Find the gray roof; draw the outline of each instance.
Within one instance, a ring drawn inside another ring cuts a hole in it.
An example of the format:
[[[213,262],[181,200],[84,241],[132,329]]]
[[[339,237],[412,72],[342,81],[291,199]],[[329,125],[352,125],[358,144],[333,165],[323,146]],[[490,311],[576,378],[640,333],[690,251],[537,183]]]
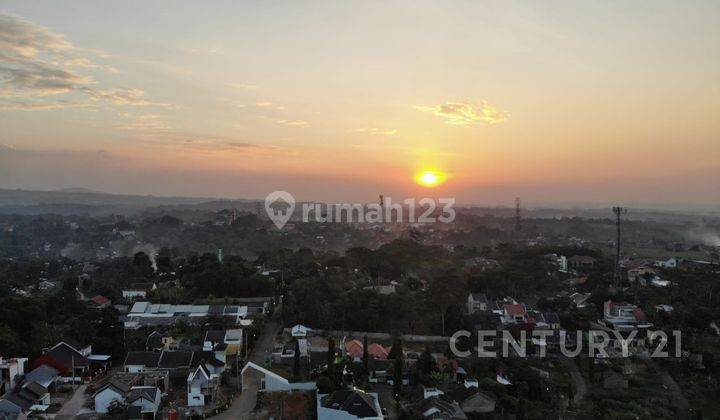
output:
[[[159,360],[162,353],[147,351],[132,351],[127,354],[124,365],[139,365],[147,367],[158,367]]]
[[[154,401],[156,396],[158,392],[158,387],[143,387],[139,388],[132,389],[128,395],[127,400],[128,403],[131,403],[136,400],[142,398],[152,401]]]
[[[52,367],[47,365],[41,365],[35,369],[25,375],[25,382],[36,382],[43,386],[48,387],[59,374],[59,371]]]
[[[375,407],[375,403],[372,396],[364,392],[356,390],[341,390],[325,396],[321,402],[323,407],[344,411],[357,417],[373,417],[379,415]]]

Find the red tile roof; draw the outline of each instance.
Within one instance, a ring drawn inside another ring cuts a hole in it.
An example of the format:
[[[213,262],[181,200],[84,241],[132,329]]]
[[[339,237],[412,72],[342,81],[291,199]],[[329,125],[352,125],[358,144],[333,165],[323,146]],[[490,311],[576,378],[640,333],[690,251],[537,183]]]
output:
[[[348,355],[355,358],[361,358],[363,355],[363,343],[358,340],[352,340],[345,343],[345,348]]]
[[[519,315],[524,315],[526,312],[525,307],[521,304],[508,304],[504,306],[504,310],[507,314],[512,316]]]
[[[388,358],[389,353],[389,349],[381,345],[382,344],[373,343],[368,345],[368,353],[378,359],[384,360]]]
[[[99,306],[107,303],[110,302],[110,301],[111,300],[106,297],[101,295],[97,295],[90,299],[91,302]]]

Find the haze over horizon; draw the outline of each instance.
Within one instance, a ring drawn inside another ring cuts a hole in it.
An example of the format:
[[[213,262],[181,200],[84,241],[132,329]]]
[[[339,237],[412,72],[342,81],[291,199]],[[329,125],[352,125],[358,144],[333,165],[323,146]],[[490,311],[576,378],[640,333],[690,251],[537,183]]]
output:
[[[461,2],[399,1],[356,4],[331,2],[213,2],[198,8],[196,2],[46,3],[6,1],[0,7],[0,188],[47,190],[78,187],[113,193],[166,196],[260,198],[275,190],[288,190],[299,200],[370,202],[380,193],[396,199],[444,196],[466,204],[511,205],[515,195],[530,203],[716,207],[720,204],[720,30],[717,24],[720,3],[710,1],[607,3]],[[443,175],[431,189],[416,180],[427,171]]]

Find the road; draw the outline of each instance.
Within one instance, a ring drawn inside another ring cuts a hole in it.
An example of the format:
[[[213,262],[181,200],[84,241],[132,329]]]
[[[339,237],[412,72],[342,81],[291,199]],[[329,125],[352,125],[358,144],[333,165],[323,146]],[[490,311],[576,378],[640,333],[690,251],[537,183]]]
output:
[[[581,373],[578,368],[574,358],[562,357],[569,371],[574,384],[573,404],[578,405],[584,397],[587,392],[587,388]]]
[[[77,415],[83,407],[85,402],[85,391],[87,387],[86,385],[80,385],[75,391],[73,395],[70,399],[65,402],[56,415],[55,419],[63,420],[76,418]]]
[[[673,395],[674,402],[679,410],[678,417],[681,419],[685,419],[689,418],[689,402],[682,392],[682,390],[669,373],[663,368],[656,364],[652,358],[642,354],[641,357],[650,367],[658,372],[661,376],[663,383]]]
[[[380,401],[380,405],[387,410],[387,415],[385,418],[390,420],[394,420],[398,418],[396,411],[396,405],[394,397],[393,389],[393,385],[383,384],[377,384],[375,388],[375,392],[377,392]]]
[[[257,399],[257,381],[251,380],[242,391],[239,398],[235,399],[229,409],[213,417],[214,419],[227,420],[248,419],[254,409]],[[249,360],[256,364],[261,365],[271,355],[273,343],[273,338],[281,326],[279,321],[275,317],[265,324],[265,328],[249,355]],[[277,307],[275,313],[278,314],[281,308]]]

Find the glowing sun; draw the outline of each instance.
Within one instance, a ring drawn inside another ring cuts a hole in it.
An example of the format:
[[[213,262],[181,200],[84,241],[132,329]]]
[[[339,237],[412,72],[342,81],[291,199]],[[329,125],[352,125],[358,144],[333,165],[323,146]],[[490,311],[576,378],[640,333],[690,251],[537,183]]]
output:
[[[427,187],[434,187],[439,185],[444,182],[446,177],[443,173],[436,171],[423,171],[415,176],[415,181],[420,185]]]

